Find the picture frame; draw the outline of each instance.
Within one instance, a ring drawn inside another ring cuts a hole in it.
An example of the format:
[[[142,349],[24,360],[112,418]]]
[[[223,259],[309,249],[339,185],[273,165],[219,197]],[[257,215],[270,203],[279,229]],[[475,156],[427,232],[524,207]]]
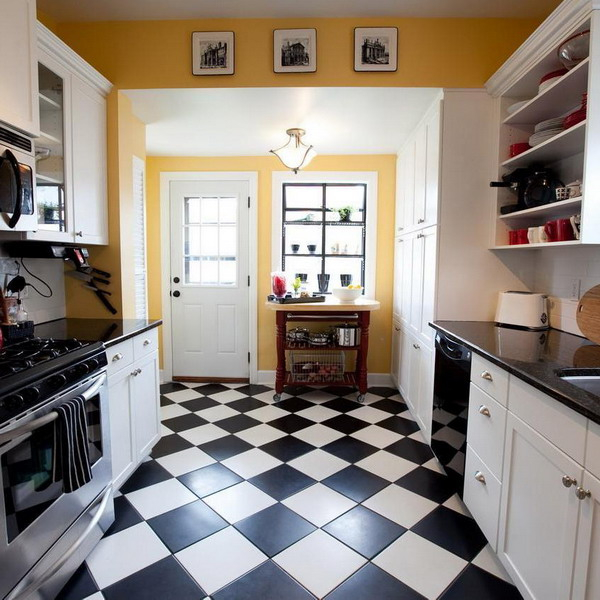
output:
[[[235,35],[233,31],[213,31],[209,32],[192,32],[192,74],[201,76],[208,75],[233,75],[235,71]]]
[[[354,29],[354,70],[358,72],[393,72],[397,71],[398,48],[398,28],[394,27],[362,27]]]
[[[307,73],[316,72],[317,68],[317,34],[316,29],[276,29],[273,34],[273,43],[274,73]]]

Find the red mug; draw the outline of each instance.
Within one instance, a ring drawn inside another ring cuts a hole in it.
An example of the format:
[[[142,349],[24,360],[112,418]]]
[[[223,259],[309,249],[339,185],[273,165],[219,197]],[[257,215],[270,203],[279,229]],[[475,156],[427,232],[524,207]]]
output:
[[[517,231],[518,230],[508,231],[509,237],[509,245],[516,245],[518,244]]]
[[[528,236],[528,229],[519,229],[517,230],[509,231],[509,245],[516,245],[527,244],[529,243]]]
[[[548,242],[557,242],[574,240],[574,234],[570,219],[559,219],[550,221],[545,224],[544,229],[548,238]]]

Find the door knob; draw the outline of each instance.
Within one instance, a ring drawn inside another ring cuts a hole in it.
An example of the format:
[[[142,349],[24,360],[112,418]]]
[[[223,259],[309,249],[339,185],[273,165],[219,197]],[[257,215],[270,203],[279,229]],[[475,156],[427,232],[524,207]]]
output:
[[[180,297],[180,292],[176,290],[177,291],[174,291],[172,295],[177,298],[178,297]]]
[[[178,277],[174,277],[173,281],[174,283],[178,283],[180,282],[180,278]]]

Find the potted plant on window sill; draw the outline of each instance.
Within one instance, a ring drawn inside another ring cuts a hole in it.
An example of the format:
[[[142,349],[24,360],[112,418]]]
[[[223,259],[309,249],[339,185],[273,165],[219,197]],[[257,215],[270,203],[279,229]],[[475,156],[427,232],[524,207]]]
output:
[[[339,215],[339,222],[351,222],[351,216],[354,211],[354,207],[348,205],[340,208],[334,209]]]

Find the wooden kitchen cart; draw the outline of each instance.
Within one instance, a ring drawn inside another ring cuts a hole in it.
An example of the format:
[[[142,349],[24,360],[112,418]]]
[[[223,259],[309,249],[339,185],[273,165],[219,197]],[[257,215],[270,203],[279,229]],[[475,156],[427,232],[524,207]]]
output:
[[[362,298],[350,303],[340,302],[328,297],[324,303],[304,304],[281,304],[266,302],[267,307],[276,312],[276,337],[277,361],[274,402],[280,401],[285,385],[327,386],[331,385],[358,388],[358,401],[362,403],[367,392],[367,360],[369,335],[370,313],[380,308],[380,302]],[[297,378],[291,369],[286,368],[286,350],[301,351],[316,351],[320,353],[348,351],[356,351],[356,363],[354,371],[344,372],[339,380],[313,382]],[[337,345],[313,346],[307,343],[288,342],[286,338],[287,326],[289,322],[302,323],[329,322],[333,323],[346,322],[356,324],[360,329],[359,343],[355,346],[341,346]]]

